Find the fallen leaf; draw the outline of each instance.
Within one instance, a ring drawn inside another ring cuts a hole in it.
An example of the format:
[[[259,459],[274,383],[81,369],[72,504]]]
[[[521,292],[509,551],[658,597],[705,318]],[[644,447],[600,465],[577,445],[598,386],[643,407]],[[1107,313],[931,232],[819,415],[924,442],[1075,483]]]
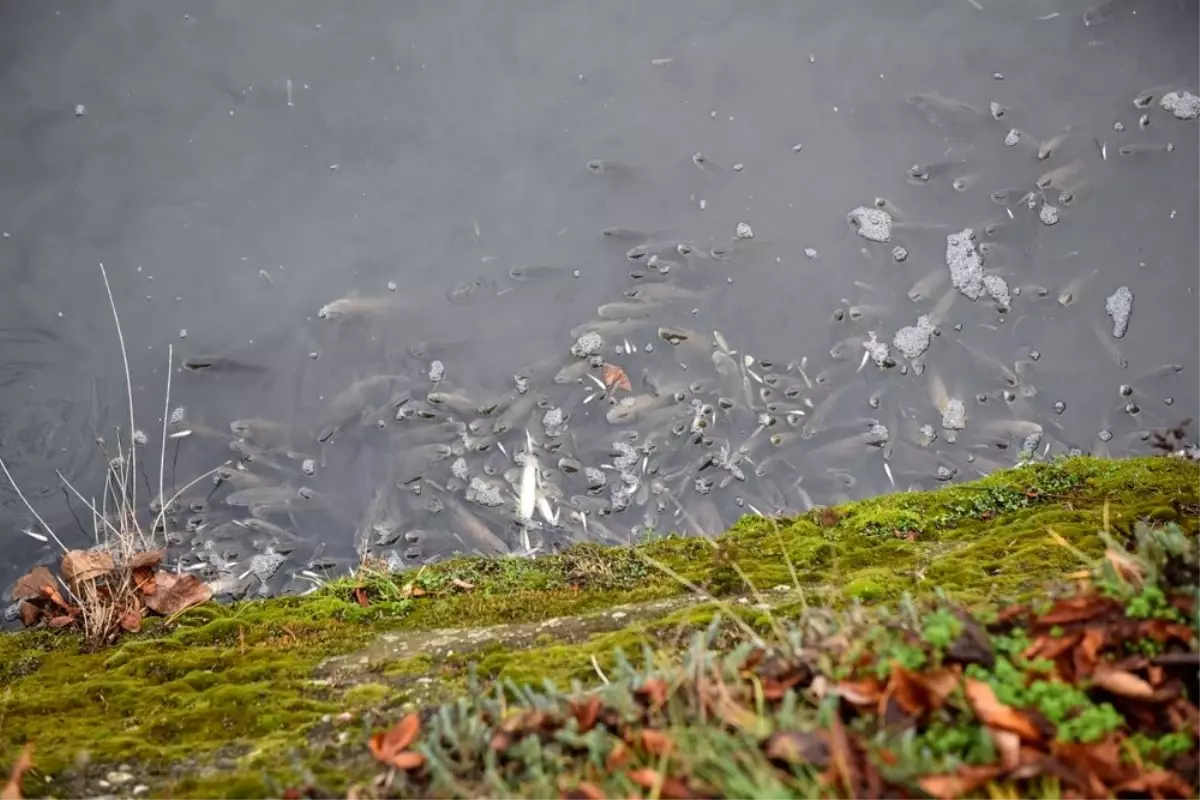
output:
[[[88,581],[93,581],[113,572],[115,568],[114,560],[108,552],[101,550],[72,550],[64,554],[60,568],[64,580],[71,584],[77,584]]]
[[[1005,771],[1015,770],[1020,764],[1020,737],[1011,731],[996,729],[988,729],[1001,760],[1001,765]]]
[[[673,748],[674,744],[673,740],[666,734],[660,731],[651,729],[645,729],[641,731],[641,742],[642,746],[650,755],[657,756],[661,756],[667,753]]]
[[[60,594],[57,589],[51,582],[41,587],[41,596],[54,604],[60,608],[65,610],[70,611],[70,607]]]
[[[886,697],[891,697],[908,716],[920,717],[941,707],[945,700],[959,683],[959,673],[951,669],[942,669],[923,674],[909,671],[897,662],[892,662]]]
[[[628,747],[621,740],[614,740],[612,748],[606,758],[606,767],[610,772],[625,765],[631,760],[632,754]]]
[[[1016,710],[1000,702],[989,684],[980,680],[966,679],[964,686],[966,697],[972,710],[981,721],[989,727],[1012,731],[1024,740],[1036,743],[1041,741],[1043,737],[1034,722]]]
[[[652,709],[656,710],[665,704],[668,692],[668,687],[666,682],[660,678],[649,678],[636,690],[635,694],[647,701],[651,704]]]
[[[158,588],[154,578],[154,569],[148,566],[135,568],[132,573],[132,577],[135,591],[145,595],[154,594]]]
[[[17,580],[12,590],[12,599],[16,601],[31,600],[41,597],[41,587],[48,584],[53,585],[55,578],[49,569],[44,566],[39,566]]]
[[[564,797],[568,800],[605,800],[607,796],[600,788],[589,782],[582,781],[576,785],[574,789],[564,792]]]
[[[615,364],[605,363],[602,370],[602,380],[606,387],[611,391],[618,389],[626,391],[632,391],[632,385],[628,377],[623,369]]]
[[[361,607],[365,608],[369,606],[369,601],[365,589],[362,587],[355,587],[352,593],[354,599]]]
[[[1153,687],[1146,681],[1129,672],[1117,669],[1106,663],[1102,662],[1096,665],[1091,677],[1093,685],[1122,697],[1145,700],[1154,698],[1156,693]]]
[[[133,554],[124,565],[129,569],[133,570],[142,569],[146,569],[156,567],[163,559],[166,553],[165,547]]]
[[[828,764],[829,748],[823,738],[816,734],[793,731],[780,731],[773,734],[766,742],[765,751],[767,757],[775,761],[781,761],[792,765],[803,764],[813,764],[823,769]]]
[[[386,732],[373,734],[368,742],[369,751],[379,762],[402,769],[410,769],[418,767],[425,762],[422,756],[420,762],[407,766],[403,765],[411,763],[412,759],[406,756],[400,763],[398,759],[416,739],[420,731],[420,718],[416,713],[407,715]],[[412,752],[413,757],[420,755]]]
[[[658,771],[651,768],[642,768],[626,773],[630,780],[643,789],[648,790],[658,789],[657,796],[669,800],[689,800],[697,795],[691,792],[686,783],[676,778],[661,775]]]
[[[1109,548],[1104,555],[1106,559],[1120,578],[1136,588],[1140,588],[1144,582],[1144,568],[1131,555]]]
[[[956,773],[940,775],[931,775],[920,778],[918,783],[925,792],[941,800],[950,800],[961,797],[978,789],[1001,774],[1001,768],[997,766],[979,766],[963,765]]]
[[[1148,793],[1153,793],[1157,796],[1169,795],[1180,798],[1188,798],[1197,796],[1195,790],[1191,784],[1175,773],[1163,771],[1151,771],[1113,787],[1117,793],[1126,792],[1143,794]]]
[[[860,681],[840,681],[836,687],[836,693],[853,705],[864,708],[877,706],[884,693],[884,686],[876,678],[870,678]]]
[[[411,591],[411,597],[420,597],[424,596],[428,593],[424,588],[414,586]]]
[[[601,701],[598,696],[592,695],[585,701],[581,702],[571,701],[570,706],[571,712],[575,719],[580,733],[586,733],[594,728],[601,708]]]
[[[476,586],[472,583],[455,577],[451,582],[456,587],[465,591],[472,591]]]
[[[968,614],[961,612],[956,614],[963,627],[961,633],[947,648],[946,659],[951,662],[963,664],[977,664],[988,670],[995,666],[995,658],[988,635],[980,624]]]
[[[36,624],[43,612],[36,606],[26,601],[21,601],[18,610],[22,624],[26,627],[31,627]]]
[[[24,774],[32,768],[32,759],[33,747],[32,743],[27,743],[18,755],[11,768],[9,780],[0,790],[0,800],[22,800],[21,781]]]
[[[48,625],[53,628],[61,628],[69,626],[75,622],[75,617],[70,615],[60,615],[52,617],[47,620]]]
[[[424,765],[425,761],[425,757],[419,752],[411,751],[403,751],[394,755],[388,763],[392,766],[398,769],[406,771],[417,769]]]
[[[1097,665],[1099,652],[1103,647],[1107,638],[1107,634],[1104,628],[1098,627],[1089,627],[1085,632],[1077,647],[1072,652],[1073,666],[1077,677],[1090,675]]]
[[[160,570],[155,575],[156,591],[143,597],[143,602],[148,609],[164,616],[170,616],[192,607],[206,602],[212,598],[212,589],[193,574],[177,574]]]
[[[128,632],[135,633],[139,632],[141,628],[142,615],[140,609],[131,609],[122,614],[118,623],[122,629]]]
[[[1108,600],[1098,595],[1088,595],[1084,594],[1058,600],[1048,613],[1036,617],[1036,625],[1045,628],[1093,619],[1119,609],[1118,604],[1114,601]]]

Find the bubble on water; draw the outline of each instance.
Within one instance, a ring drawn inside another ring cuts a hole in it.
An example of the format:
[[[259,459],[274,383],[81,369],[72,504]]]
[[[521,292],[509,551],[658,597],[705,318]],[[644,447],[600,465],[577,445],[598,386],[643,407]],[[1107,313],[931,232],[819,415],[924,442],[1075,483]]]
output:
[[[1127,331],[1130,319],[1133,299],[1133,294],[1127,286],[1121,286],[1110,296],[1106,299],[1105,308],[1106,313],[1112,320],[1112,335],[1116,338],[1122,338]]]
[[[695,479],[694,485],[694,489],[697,494],[708,495],[714,486],[714,481],[705,477],[699,477]]]
[[[1007,107],[997,102],[993,101],[989,103],[989,110],[993,119],[999,119],[1007,112]]]
[[[884,368],[890,360],[890,350],[887,344],[883,342],[879,342],[875,332],[870,331],[868,340],[863,343],[864,348],[868,354],[869,358],[874,362],[877,367]]]
[[[984,293],[983,274],[983,263],[975,245],[973,228],[966,228],[961,231],[947,236],[946,260],[951,276],[952,285],[972,301],[976,300]]]
[[[180,329],[179,334],[179,338],[184,339],[188,338],[188,333],[187,329]]]
[[[566,425],[566,418],[562,408],[552,407],[545,411],[542,420],[543,427],[547,436],[553,438],[561,437],[565,433]]]
[[[891,237],[892,218],[889,213],[878,208],[861,206],[851,211],[847,216],[849,223],[856,228],[859,235],[871,241],[882,243],[888,242]]]
[[[1160,106],[1174,115],[1177,119],[1186,120],[1196,119],[1200,114],[1200,97],[1185,91],[1181,93],[1173,92],[1165,94],[1160,100]]]
[[[469,480],[470,476],[470,470],[465,458],[459,457],[451,464],[451,471],[452,475],[460,480],[465,481]]]
[[[308,357],[312,360],[317,360],[319,357],[319,351],[310,351]]]
[[[134,431],[132,439],[135,445],[143,446],[147,444],[148,440],[147,434],[142,430],[139,429]]]
[[[179,424],[186,418],[187,410],[185,406],[178,406],[170,412],[169,419],[169,424]]]
[[[503,504],[503,497],[497,486],[477,476],[471,479],[466,494],[467,499],[485,507],[497,507]]]
[[[908,251],[903,246],[896,246],[892,251],[892,256],[895,262],[904,262],[908,256]]]
[[[440,382],[445,377],[445,365],[439,360],[434,360],[431,364],[429,369],[428,376],[429,380],[434,383]]]
[[[386,285],[388,290],[393,292],[397,290],[397,285],[395,281],[388,281]]]
[[[744,164],[740,163],[733,163],[732,167],[734,171],[741,172],[744,168]]]
[[[1059,220],[1058,208],[1049,204],[1043,203],[1039,211],[1039,219],[1044,225],[1051,226],[1056,224]]]
[[[312,458],[306,458],[302,461],[301,468],[302,473],[307,476],[311,476],[315,474],[316,470],[316,461]]]
[[[986,291],[996,302],[999,310],[1006,311],[1010,309],[1011,305],[1011,295],[1007,281],[1003,278],[994,274],[988,274],[983,277],[983,284]]]
[[[818,251],[816,249],[809,247],[810,248],[805,248],[804,253],[805,256],[811,259],[815,259],[818,255]]]
[[[86,113],[86,108],[84,104],[76,104],[74,111],[75,116],[80,117],[84,116]]]
[[[1112,432],[1107,429],[1102,429],[1098,434],[1098,438],[1104,442],[1109,442],[1113,437]]]
[[[1065,402],[1061,400],[1057,400],[1053,405],[1053,409],[1056,414],[1060,415],[1064,413],[1067,407]]]
[[[1021,137],[1021,133],[1018,129],[1012,128],[1006,135],[1003,142],[1006,146],[1014,146],[1019,143]]]
[[[966,428],[966,411],[965,404],[959,399],[952,398],[947,400],[943,413],[942,425],[945,430],[961,430]]]
[[[1163,398],[1163,403],[1168,406],[1174,405],[1174,397],[1168,396]]]
[[[907,358],[914,359],[920,356],[929,348],[934,328],[932,323],[927,315],[921,315],[917,320],[916,325],[902,328],[895,333],[892,344]]]
[[[754,235],[752,228],[748,223],[742,222],[738,222],[736,229],[736,236],[740,239],[752,239]]]
[[[799,152],[801,151],[803,147],[802,143],[798,143],[792,146],[792,151],[795,152]]]
[[[571,353],[578,358],[585,358],[599,354],[603,347],[603,340],[601,336],[594,332],[588,332],[578,337],[578,338],[571,348]]]
[[[1118,132],[1122,132],[1126,129],[1123,123],[1119,121],[1116,121],[1113,126],[1114,131]]]

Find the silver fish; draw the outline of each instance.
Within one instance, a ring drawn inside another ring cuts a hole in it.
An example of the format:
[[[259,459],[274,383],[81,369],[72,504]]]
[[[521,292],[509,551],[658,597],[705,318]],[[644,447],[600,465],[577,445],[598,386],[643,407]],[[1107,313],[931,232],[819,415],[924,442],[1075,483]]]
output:
[[[185,358],[182,363],[183,368],[192,372],[237,372],[260,373],[267,371],[264,367],[228,357],[209,355],[198,355]]]
[[[396,307],[396,300],[391,297],[379,297],[347,296],[327,303],[318,310],[317,314],[319,318],[334,321],[346,321],[380,314]]]

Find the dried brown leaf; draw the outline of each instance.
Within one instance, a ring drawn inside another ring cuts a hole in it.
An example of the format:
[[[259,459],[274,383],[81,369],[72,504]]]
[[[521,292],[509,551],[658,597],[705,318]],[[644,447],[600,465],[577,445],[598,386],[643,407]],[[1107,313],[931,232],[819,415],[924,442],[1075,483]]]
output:
[[[1042,740],[1042,734],[1031,719],[1014,709],[1000,702],[991,687],[985,682],[968,678],[964,685],[965,693],[971,709],[987,727],[1014,732],[1023,740],[1036,743]]]
[[[1107,637],[1107,631],[1101,627],[1088,627],[1078,645],[1072,652],[1073,666],[1077,677],[1089,676],[1097,665],[1100,650],[1104,647]]]
[[[140,632],[141,627],[142,615],[140,607],[139,609],[131,609],[122,614],[118,623],[121,628],[126,631],[132,633]]]
[[[658,771],[647,767],[629,771],[626,773],[628,778],[639,787],[645,789],[652,789],[655,785],[659,783],[661,777]]]
[[[1153,687],[1146,681],[1129,672],[1118,669],[1107,663],[1102,662],[1097,664],[1092,676],[1093,685],[1119,696],[1134,699],[1146,700],[1154,698],[1156,693]]]
[[[71,615],[57,615],[59,616],[50,617],[47,621],[48,626],[55,628],[61,628],[69,626],[75,622],[76,618]]]
[[[575,719],[580,733],[586,733],[594,728],[601,708],[601,701],[598,696],[592,695],[582,702],[571,701],[570,706],[571,712]]]
[[[370,605],[367,594],[364,588],[360,586],[353,589],[352,594],[353,598],[361,607],[365,608]]]
[[[12,599],[15,601],[32,600],[40,597],[42,586],[47,585],[53,585],[55,578],[49,569],[44,566],[39,566],[17,580],[12,590]]]
[[[132,572],[132,577],[135,591],[143,595],[154,594],[158,588],[154,577],[154,571],[152,567],[137,567]]]
[[[863,708],[876,707],[884,694],[884,685],[874,678],[870,678],[860,681],[840,681],[836,687],[837,694],[855,706]]]
[[[640,735],[642,747],[649,754],[655,756],[661,756],[671,751],[674,746],[673,740],[666,734],[660,731],[652,729],[643,729]]]
[[[22,624],[26,627],[31,627],[37,623],[42,615],[42,611],[36,606],[26,601],[21,601],[18,610]]]
[[[606,800],[607,796],[600,788],[587,781],[581,781],[572,789],[565,792],[563,796],[568,800]]]
[[[629,763],[632,757],[632,754],[628,747],[620,740],[614,740],[612,748],[606,758],[606,767],[610,772]]]
[[[9,780],[0,790],[0,800],[22,800],[21,782],[24,774],[30,770],[33,764],[32,759],[33,747],[32,743],[27,743],[19,753],[11,768]]]
[[[406,771],[414,770],[419,768],[425,764],[425,757],[420,753],[410,750],[397,753],[392,757],[388,763],[395,768]]]
[[[51,583],[47,583],[41,587],[41,597],[48,600],[55,605],[69,613],[73,613],[71,607],[62,597],[55,586]]]
[[[953,663],[966,664],[978,664],[989,670],[995,665],[995,657],[988,635],[981,625],[971,616],[963,611],[956,614],[962,625],[962,633],[947,647],[946,660]]]
[[[643,683],[641,687],[636,690],[635,694],[648,702],[652,709],[656,710],[665,704],[669,690],[666,681],[660,678],[650,678]]]
[[[143,601],[146,607],[156,613],[166,616],[170,616],[192,607],[206,602],[212,598],[212,589],[193,574],[177,574],[160,570],[155,575],[156,590],[143,596]]]
[[[953,800],[975,791],[997,777],[1002,772],[999,766],[977,766],[963,765],[956,773],[921,777],[918,782],[923,791],[940,800]]]
[[[1082,594],[1061,599],[1056,602],[1049,612],[1039,616],[1036,620],[1037,626],[1045,628],[1090,620],[1115,610],[1118,606],[1115,602],[1097,595]]]
[[[1015,732],[999,729],[988,729],[993,740],[997,752],[1000,756],[1001,765],[1005,771],[1015,770],[1020,764],[1020,738]]]
[[[166,552],[165,548],[158,548],[152,550],[136,553],[129,558],[125,566],[132,570],[153,568],[159,565],[165,556]]]
[[[1189,782],[1175,773],[1164,771],[1152,771],[1143,774],[1122,783],[1114,787],[1117,793],[1127,792],[1143,794],[1150,793],[1157,797],[1168,796],[1182,798],[1188,798],[1197,796],[1195,790]]]
[[[626,391],[632,391],[632,385],[628,377],[623,369],[615,364],[605,363],[602,370],[602,379],[606,387],[611,391],[618,389]]]
[[[68,584],[77,584],[88,581],[93,581],[113,572],[115,568],[114,560],[108,552],[100,550],[72,550],[64,554],[60,568],[61,573]]]
[[[780,731],[773,734],[765,743],[765,754],[771,759],[793,765],[800,764],[813,764],[821,768],[827,766],[829,755],[829,747],[819,734],[794,731]]]
[[[946,699],[959,683],[959,673],[953,669],[946,668],[924,673],[918,673],[907,670],[897,662],[892,662],[889,683],[887,687],[887,693],[907,715],[917,717],[922,716],[941,707]]]

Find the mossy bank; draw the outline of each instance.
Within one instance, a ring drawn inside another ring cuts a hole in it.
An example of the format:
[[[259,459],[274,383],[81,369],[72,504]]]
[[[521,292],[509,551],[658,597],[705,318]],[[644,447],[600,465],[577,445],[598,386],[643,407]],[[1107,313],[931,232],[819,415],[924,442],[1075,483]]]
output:
[[[71,635],[42,629],[0,636],[0,768],[12,762],[23,745],[34,742],[36,769],[25,777],[25,791],[58,796],[105,793],[183,796],[278,796],[286,786],[316,784],[336,793],[378,771],[363,743],[373,729],[407,710],[454,698],[467,689],[469,663],[480,682],[596,684],[624,653],[678,649],[720,609],[736,609],[743,625],[759,629],[812,605],[876,604],[938,594],[979,608],[1037,596],[1045,586],[1103,552],[1102,529],[1120,537],[1138,520],[1175,523],[1192,536],[1200,530],[1197,465],[1173,457],[1112,461],[1080,458],[1013,469],[973,483],[852,503],[777,522],[749,516],[715,540],[665,537],[631,549],[582,545],[542,559],[459,559],[396,575],[365,575],[305,597],[202,606],[93,653]]]

